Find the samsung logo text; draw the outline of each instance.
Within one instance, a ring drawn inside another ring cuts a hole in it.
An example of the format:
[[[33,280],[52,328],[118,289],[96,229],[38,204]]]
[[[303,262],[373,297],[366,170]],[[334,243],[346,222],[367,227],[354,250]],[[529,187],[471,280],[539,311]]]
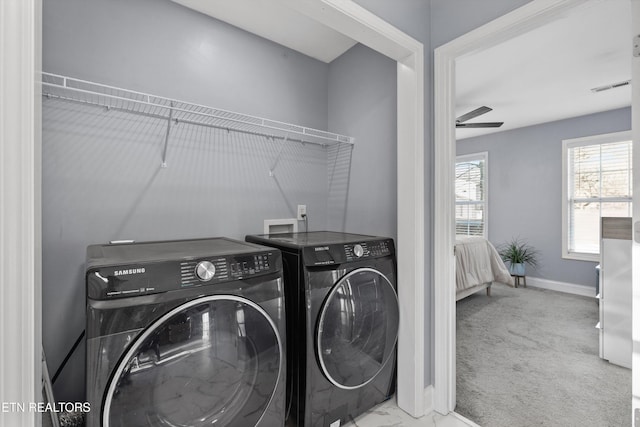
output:
[[[130,269],[118,270],[114,271],[114,276],[132,275],[145,273],[145,268],[133,268],[135,269]]]

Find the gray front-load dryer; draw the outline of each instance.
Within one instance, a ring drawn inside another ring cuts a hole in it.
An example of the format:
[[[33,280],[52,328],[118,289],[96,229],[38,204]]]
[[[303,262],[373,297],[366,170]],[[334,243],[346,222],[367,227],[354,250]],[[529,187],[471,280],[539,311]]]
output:
[[[282,426],[284,422],[285,388],[285,326],[281,254],[278,250],[224,238],[90,246],[87,250],[86,284],[87,288],[87,399],[92,409],[87,415],[87,426],[119,427],[154,426]]]
[[[246,236],[246,240],[280,249],[282,253],[287,313],[288,367],[287,380],[288,384],[287,427],[333,427],[342,425],[387,399],[395,392],[396,343],[399,324],[399,308],[396,290],[396,267],[394,243],[390,238],[326,231]]]

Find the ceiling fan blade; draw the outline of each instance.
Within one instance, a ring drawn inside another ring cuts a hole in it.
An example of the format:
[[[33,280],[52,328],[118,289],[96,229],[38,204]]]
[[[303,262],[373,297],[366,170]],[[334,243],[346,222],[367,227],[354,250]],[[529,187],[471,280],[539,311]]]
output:
[[[492,108],[486,106],[482,106],[474,110],[462,115],[457,118],[456,119],[456,124],[461,123],[481,115],[489,112],[492,111]]]
[[[502,126],[505,122],[484,122],[480,123],[456,123],[456,128],[493,128]]]

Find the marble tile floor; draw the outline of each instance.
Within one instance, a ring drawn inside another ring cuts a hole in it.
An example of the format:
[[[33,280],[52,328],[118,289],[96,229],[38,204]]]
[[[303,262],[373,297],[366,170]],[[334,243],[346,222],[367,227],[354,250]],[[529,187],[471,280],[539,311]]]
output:
[[[397,406],[395,398],[392,398],[358,417],[352,422],[347,423],[342,426],[347,427],[479,427],[478,425],[455,413],[451,413],[445,416],[433,412],[418,419],[412,417]]]

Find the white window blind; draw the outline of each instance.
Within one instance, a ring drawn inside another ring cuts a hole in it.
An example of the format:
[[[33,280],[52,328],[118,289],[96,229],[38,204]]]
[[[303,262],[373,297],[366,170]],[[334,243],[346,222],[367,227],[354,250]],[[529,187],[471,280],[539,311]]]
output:
[[[632,213],[632,143],[627,132],[596,137],[592,140],[585,138],[571,142],[565,142],[566,168],[566,216],[564,220],[566,239],[565,253],[569,258],[573,254],[584,254],[588,258],[599,254],[600,244],[600,218],[605,217],[629,217]]]
[[[455,180],[455,198],[456,202],[455,211],[455,217],[456,235],[477,236],[482,236],[487,237],[487,157],[487,153],[479,153],[470,155],[460,156],[456,157]]]

